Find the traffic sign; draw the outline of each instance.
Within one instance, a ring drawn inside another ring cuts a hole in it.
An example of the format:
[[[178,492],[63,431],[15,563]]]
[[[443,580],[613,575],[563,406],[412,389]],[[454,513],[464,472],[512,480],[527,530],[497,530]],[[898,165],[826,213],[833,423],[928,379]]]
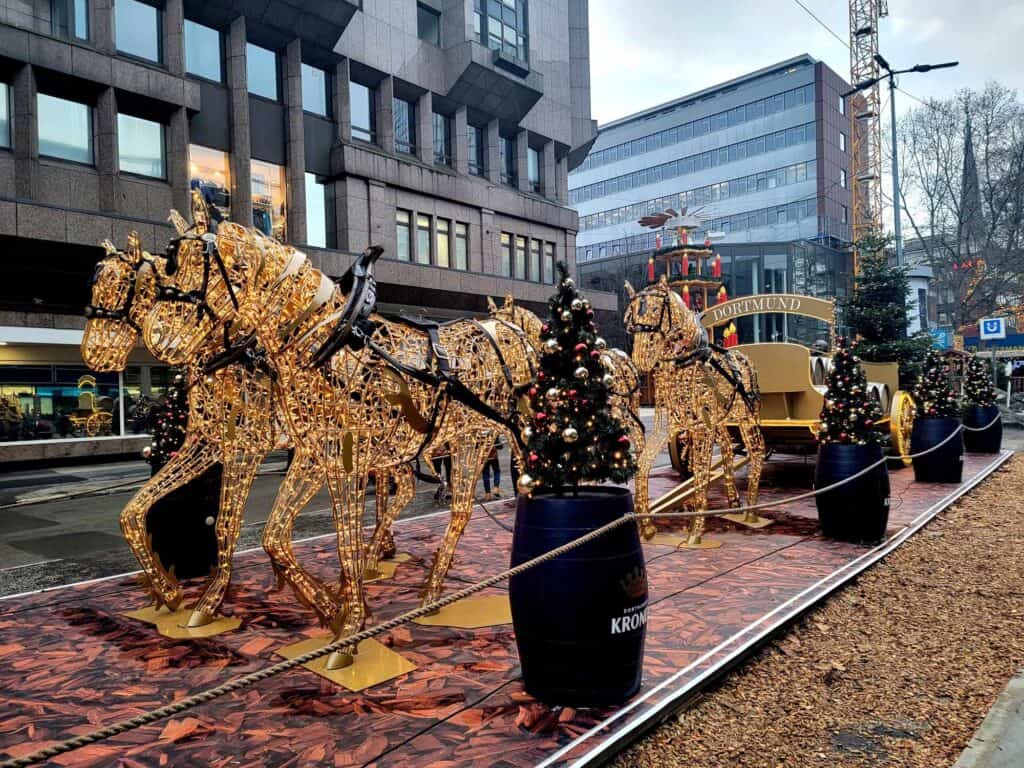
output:
[[[1005,319],[1000,317],[995,318],[990,318],[982,319],[979,324],[980,340],[1006,339]]]

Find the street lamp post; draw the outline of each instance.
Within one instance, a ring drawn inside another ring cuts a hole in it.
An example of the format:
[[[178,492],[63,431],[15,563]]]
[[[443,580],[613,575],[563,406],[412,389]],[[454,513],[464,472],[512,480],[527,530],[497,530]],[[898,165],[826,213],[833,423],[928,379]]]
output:
[[[860,82],[841,96],[845,99],[854,94],[871,87],[882,80],[887,78],[890,92],[891,122],[891,143],[894,217],[894,234],[896,242],[896,260],[898,267],[903,265],[903,243],[901,231],[901,218],[899,196],[899,178],[896,125],[895,88],[895,75],[909,73],[922,73],[937,69],[956,67],[959,62],[955,61],[931,65],[919,64],[904,70],[892,70],[886,59],[880,54],[874,54],[875,61],[885,70],[886,74]]]

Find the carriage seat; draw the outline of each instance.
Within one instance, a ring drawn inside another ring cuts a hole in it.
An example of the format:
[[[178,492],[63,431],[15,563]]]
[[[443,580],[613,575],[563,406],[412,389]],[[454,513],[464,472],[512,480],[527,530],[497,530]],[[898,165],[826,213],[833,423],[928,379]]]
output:
[[[761,420],[788,420],[817,421],[823,405],[824,395],[813,383],[811,375],[810,350],[802,345],[782,342],[741,345],[733,349],[747,356],[756,371],[762,404]]]

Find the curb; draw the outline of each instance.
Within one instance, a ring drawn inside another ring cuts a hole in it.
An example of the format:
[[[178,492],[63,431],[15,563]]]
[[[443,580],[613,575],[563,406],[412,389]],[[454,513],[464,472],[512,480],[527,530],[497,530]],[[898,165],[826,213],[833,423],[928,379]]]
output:
[[[1012,679],[1001,693],[975,734],[952,768],[1019,768],[1024,762],[1024,669]]]

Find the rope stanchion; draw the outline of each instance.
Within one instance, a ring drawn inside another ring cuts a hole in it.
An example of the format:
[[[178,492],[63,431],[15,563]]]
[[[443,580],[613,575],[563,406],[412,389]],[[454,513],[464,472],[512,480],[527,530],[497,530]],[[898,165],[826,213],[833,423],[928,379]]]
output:
[[[24,768],[180,713],[301,666],[337,651],[342,651],[471,596],[582,546],[623,525],[643,519],[674,519],[706,516],[710,513],[706,510],[697,512],[682,511],[653,514],[629,514],[608,523],[588,533],[525,562],[420,607],[304,654],[269,666],[136,716],[46,747],[30,754],[2,762],[0,768]],[[868,473],[892,458],[919,458],[940,448],[957,436],[965,427],[961,425],[938,444],[918,453],[885,457],[853,475],[828,486],[773,502],[764,502],[754,505],[711,511],[713,515],[784,506],[839,488]]]

